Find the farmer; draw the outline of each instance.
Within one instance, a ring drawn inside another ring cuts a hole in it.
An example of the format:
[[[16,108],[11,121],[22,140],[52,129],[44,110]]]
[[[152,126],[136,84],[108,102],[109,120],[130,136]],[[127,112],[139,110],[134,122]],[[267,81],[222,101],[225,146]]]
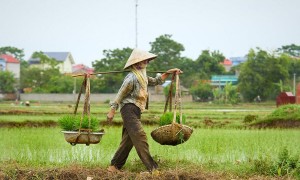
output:
[[[110,123],[112,121],[117,110],[120,108],[121,115],[123,120],[122,139],[118,149],[111,161],[111,165],[106,169],[111,172],[118,172],[125,163],[131,150],[134,146],[138,155],[149,172],[152,172],[158,168],[157,164],[150,155],[146,134],[143,129],[140,119],[141,119],[141,113],[145,110],[148,97],[147,86],[153,86],[161,84],[171,74],[176,72],[178,74],[183,72],[179,69],[175,68],[169,70],[165,73],[154,78],[147,76],[146,72],[146,68],[149,62],[157,57],[157,56],[151,53],[137,49],[134,49],[131,54],[124,68],[130,70],[129,74],[125,78],[121,87],[114,100],[111,104],[111,108],[107,115],[107,119]]]

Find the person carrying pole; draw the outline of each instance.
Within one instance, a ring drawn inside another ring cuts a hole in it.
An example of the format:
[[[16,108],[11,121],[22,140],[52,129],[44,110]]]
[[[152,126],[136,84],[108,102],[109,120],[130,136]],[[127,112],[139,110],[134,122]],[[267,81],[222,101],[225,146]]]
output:
[[[111,172],[118,172],[124,165],[132,148],[135,147],[136,150],[139,157],[150,173],[157,169],[159,167],[150,154],[149,147],[146,134],[143,129],[141,122],[141,113],[147,108],[148,94],[147,87],[163,84],[164,80],[171,74],[175,73],[179,74],[183,72],[180,69],[176,68],[171,69],[160,75],[154,78],[147,76],[146,68],[149,62],[157,57],[157,55],[138,49],[134,49],[126,63],[124,69],[130,70],[118,92],[114,100],[111,104],[111,107],[107,115],[107,119],[110,123],[112,121],[117,110],[119,109],[123,120],[122,139],[120,144],[111,161],[111,165],[106,169]]]

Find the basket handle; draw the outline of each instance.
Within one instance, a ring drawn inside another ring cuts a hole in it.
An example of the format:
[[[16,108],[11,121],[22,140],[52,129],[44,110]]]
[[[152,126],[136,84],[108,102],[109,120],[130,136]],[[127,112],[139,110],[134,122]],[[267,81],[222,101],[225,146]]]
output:
[[[168,105],[169,105],[169,112],[173,111],[172,110],[172,92],[173,86],[175,79],[175,73],[173,73],[172,78],[171,84],[170,87],[166,100],[164,111],[164,113],[166,113]],[[168,104],[169,102],[170,100],[170,104]]]
[[[179,76],[180,75],[176,74],[176,88],[175,95],[174,110],[173,123],[176,123],[176,119],[177,105],[179,106],[180,120],[180,124],[182,124],[182,115],[181,100],[181,92],[180,85]]]

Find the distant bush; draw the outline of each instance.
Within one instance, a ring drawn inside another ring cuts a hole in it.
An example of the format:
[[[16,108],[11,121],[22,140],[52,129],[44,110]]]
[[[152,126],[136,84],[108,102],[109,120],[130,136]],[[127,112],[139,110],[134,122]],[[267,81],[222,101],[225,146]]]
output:
[[[254,121],[257,120],[258,116],[256,115],[246,115],[244,118],[243,122],[245,123],[249,123]]]
[[[263,127],[274,127],[279,128],[277,127],[290,128],[295,128],[300,127],[300,105],[294,104],[290,104],[286,105],[283,105],[278,108],[266,117],[264,119],[258,120],[257,120],[251,124],[251,125]]]
[[[288,105],[283,105],[278,108],[269,115],[268,114],[267,118],[273,118],[271,119],[275,118],[284,119],[288,117],[292,117],[298,119],[300,119],[300,105],[294,104],[286,104]]]

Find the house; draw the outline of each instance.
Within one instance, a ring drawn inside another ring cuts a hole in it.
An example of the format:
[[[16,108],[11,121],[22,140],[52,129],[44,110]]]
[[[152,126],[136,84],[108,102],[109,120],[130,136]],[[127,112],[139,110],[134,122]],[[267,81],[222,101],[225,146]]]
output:
[[[238,77],[235,75],[213,75],[211,79],[211,85],[217,87],[223,87],[228,83],[232,83],[232,85],[236,85],[238,81]]]
[[[72,73],[75,74],[79,74],[86,73],[90,74],[94,73],[94,69],[93,68],[89,68],[89,67],[83,64],[75,64],[77,65],[73,65],[72,68]]]
[[[9,71],[13,73],[15,78],[18,79],[20,78],[20,61],[12,56],[12,55],[5,54],[1,54],[0,57],[0,71]]]
[[[58,61],[59,64],[56,66],[58,67],[60,72],[64,74],[67,73],[72,73],[72,65],[76,63],[75,62],[70,52],[42,52],[50,58],[52,58]],[[41,64],[39,58],[32,58],[32,55],[28,62],[31,67],[37,67],[44,70],[49,68],[50,67],[49,65]]]
[[[232,66],[235,66],[240,64],[246,61],[247,59],[247,57],[245,56],[243,57],[232,57],[228,58],[232,61]]]
[[[224,61],[220,63],[224,66],[226,72],[229,72],[231,68],[233,65],[232,61],[228,59],[224,59]]]

